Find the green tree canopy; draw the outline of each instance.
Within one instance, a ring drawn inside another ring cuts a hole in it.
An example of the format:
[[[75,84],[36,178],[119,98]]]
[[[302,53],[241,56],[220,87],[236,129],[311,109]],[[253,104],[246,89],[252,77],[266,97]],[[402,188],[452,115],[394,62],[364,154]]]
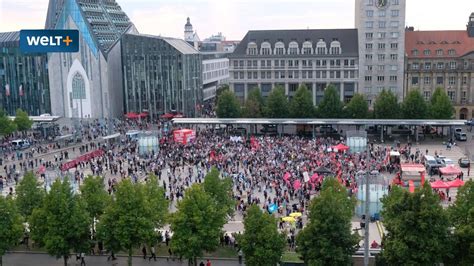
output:
[[[62,182],[58,179],[53,184],[49,193],[45,196],[41,208],[34,210],[31,219],[31,235],[33,240],[45,247],[49,254],[58,258],[63,257],[65,265],[67,265],[67,261],[71,251],[80,252],[86,252],[89,248],[89,215],[85,209],[85,207],[80,198],[72,193],[71,186],[67,178]]]
[[[297,251],[301,254],[304,261],[307,265],[349,265],[351,261],[351,257],[354,252],[359,241],[359,237],[357,233],[353,233],[352,229],[351,220],[353,216],[356,201],[352,198],[348,198],[347,190],[333,178],[329,178],[324,181],[320,196],[313,199],[310,204],[309,209],[309,221],[304,229],[298,234],[296,239],[297,245]]]
[[[413,194],[397,186],[393,188],[389,195],[384,197],[382,201],[384,207],[381,213],[384,220],[384,225],[387,232],[382,241],[384,248],[381,254],[383,259],[390,265],[433,265],[442,261],[448,251],[449,229],[448,217],[446,212],[439,203],[439,196],[433,192],[428,182],[424,183],[423,187],[416,189]]]
[[[265,110],[265,116],[269,118],[287,118],[289,115],[288,103],[288,99],[285,94],[285,90],[284,88],[280,86],[275,86],[268,96],[264,110]]]
[[[263,114],[264,100],[258,87],[251,89],[250,91],[244,105],[243,113],[243,117],[250,118],[259,118],[263,116]]]
[[[9,135],[15,132],[17,128],[15,123],[9,118],[5,111],[0,109],[0,135],[4,135],[3,136]]]
[[[154,215],[147,199],[144,185],[140,184],[133,184],[129,179],[125,179],[118,184],[114,200],[106,209],[100,220],[97,232],[98,238],[103,240],[106,248],[116,251],[121,250],[128,251],[128,263],[131,264],[132,260],[132,254],[133,248],[138,248],[142,244],[153,238],[154,234],[155,224],[153,220]]]
[[[238,118],[240,115],[241,111],[240,104],[238,100],[233,92],[229,90],[224,90],[220,95],[218,98],[216,112],[218,117],[221,118]]]
[[[31,121],[27,113],[21,109],[17,109],[16,114],[16,118],[15,116],[14,123],[16,124],[19,131],[25,131],[30,129],[33,123],[32,119]]]
[[[10,197],[5,198],[0,195],[0,265],[2,265],[2,257],[5,253],[8,250],[17,244],[21,237],[23,233],[22,217],[21,217],[18,209],[15,204],[14,200]]]
[[[205,192],[202,186],[198,184],[195,184],[186,190],[184,199],[178,203],[177,212],[172,215],[171,224],[171,229],[174,233],[171,242],[171,249],[177,254],[182,256],[197,265],[196,257],[201,257],[204,251],[212,251],[219,246],[221,230],[226,221],[223,216],[221,211],[214,200],[209,194]]]
[[[315,108],[313,104],[312,91],[311,93],[303,83],[298,89],[289,104],[289,109],[290,117],[295,118],[310,118],[314,117],[315,112]]]
[[[146,184],[144,188],[148,208],[150,208],[150,212],[152,215],[152,221],[154,224],[154,228],[161,228],[165,224],[168,214],[168,208],[169,204],[165,196],[165,189],[161,186],[158,183],[157,177],[154,175],[150,175],[147,180]],[[156,243],[156,235],[152,235],[152,239],[148,241],[151,245],[152,244]]]
[[[452,103],[449,98],[444,89],[438,87],[432,95],[429,107],[430,111],[430,115],[432,119],[451,119],[453,116],[453,111],[454,109]]]
[[[38,182],[33,172],[27,172],[19,183],[16,189],[16,193],[17,197],[16,199],[17,205],[23,217],[28,220],[34,209],[41,207],[45,194],[44,190]]]
[[[453,258],[452,265],[474,265],[474,181],[469,180],[458,190],[455,203],[448,210],[451,222],[454,229],[454,244],[452,247],[453,252],[452,256]]]
[[[343,114],[343,104],[340,100],[339,94],[334,85],[330,84],[325,90],[324,95],[322,100],[318,106],[318,115],[323,118],[341,118]]]
[[[219,172],[216,167],[212,167],[211,170],[205,177],[203,185],[204,189],[215,201],[217,206],[220,206],[224,214],[228,215],[232,215],[234,211],[235,203],[232,196],[232,180],[229,178],[219,178]]]
[[[81,197],[84,203],[86,209],[89,215],[90,225],[94,225],[95,219],[99,219],[104,212],[105,208],[110,204],[110,197],[105,189],[104,183],[104,179],[99,176],[95,177],[89,176],[84,179],[84,183],[80,188],[81,193]]]
[[[248,210],[247,215],[244,221],[244,233],[237,238],[240,245],[245,256],[246,265],[275,266],[279,261],[286,245],[285,235],[278,232],[276,219],[274,217],[267,213],[262,212],[257,205],[252,205]]]
[[[402,103],[401,107],[403,118],[408,119],[423,119],[428,117],[429,110],[426,102],[423,97],[423,96],[419,90],[411,90],[406,97]]]
[[[369,114],[369,108],[368,103],[364,96],[360,93],[356,93],[349,102],[346,107],[346,117],[348,118],[359,119],[363,119],[368,118]]]
[[[392,91],[383,89],[377,97],[374,104],[374,114],[376,119],[396,119],[400,117],[400,108],[397,97]]]

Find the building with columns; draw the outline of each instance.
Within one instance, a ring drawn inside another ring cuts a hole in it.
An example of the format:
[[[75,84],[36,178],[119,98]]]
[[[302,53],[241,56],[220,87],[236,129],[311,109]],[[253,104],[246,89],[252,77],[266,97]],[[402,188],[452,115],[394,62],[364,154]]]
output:
[[[469,119],[474,118],[474,13],[471,13],[466,30],[440,31],[414,31],[413,28],[407,28],[406,35],[406,68],[405,95],[409,90],[418,89],[422,92],[426,100],[430,100],[432,94],[437,87],[445,89],[455,108],[457,119]]]
[[[323,99],[324,91],[328,84],[334,84],[338,90],[341,100],[348,102],[358,89],[359,67],[357,29],[326,29],[324,30],[269,30],[249,31],[234,51],[229,57],[230,61],[229,68],[229,78],[230,88],[242,102],[247,96],[249,91],[254,88],[260,88],[263,97],[267,97],[273,88],[278,85],[283,86],[287,95],[290,99],[301,84],[305,84],[311,91],[313,103],[316,105]]]
[[[355,26],[358,30],[359,52],[359,84],[360,88],[359,92],[364,93],[371,104],[382,89],[388,89],[397,95],[400,101],[403,99],[404,66],[405,22],[406,0],[355,0]]]

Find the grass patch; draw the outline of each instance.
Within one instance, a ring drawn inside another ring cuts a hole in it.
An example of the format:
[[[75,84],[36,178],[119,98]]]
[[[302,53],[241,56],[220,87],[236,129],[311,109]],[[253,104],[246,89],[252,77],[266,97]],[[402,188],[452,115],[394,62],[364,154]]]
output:
[[[282,257],[282,261],[285,262],[295,262],[300,263],[304,262],[299,258],[300,255],[298,253],[289,251],[287,251],[283,253]]]

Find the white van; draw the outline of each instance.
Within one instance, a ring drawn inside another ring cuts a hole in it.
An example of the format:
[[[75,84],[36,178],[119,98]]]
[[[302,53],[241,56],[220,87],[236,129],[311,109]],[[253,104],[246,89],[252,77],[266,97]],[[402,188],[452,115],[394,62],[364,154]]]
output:
[[[29,147],[30,145],[30,143],[26,140],[22,139],[19,139],[11,141],[11,143],[14,149],[24,149]]]

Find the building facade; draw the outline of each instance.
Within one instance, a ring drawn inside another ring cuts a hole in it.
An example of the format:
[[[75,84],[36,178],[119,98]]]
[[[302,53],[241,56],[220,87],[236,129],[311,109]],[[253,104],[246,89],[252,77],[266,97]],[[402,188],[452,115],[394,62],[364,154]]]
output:
[[[19,32],[7,32],[5,33],[0,33],[0,109],[4,110],[10,115],[15,115],[17,109],[20,108],[24,110],[30,115],[39,115],[51,112],[51,108],[49,88],[47,58],[45,54],[25,54],[21,52],[19,42],[20,36]]]
[[[230,87],[241,101],[245,99],[252,88],[260,88],[263,97],[267,97],[273,88],[278,85],[284,87],[287,96],[291,98],[301,84],[305,84],[312,93],[312,99],[315,106],[323,99],[324,91],[328,84],[333,84],[339,92],[341,100],[348,102],[358,89],[359,69],[357,30],[353,29],[330,29],[328,30],[275,30],[249,31],[234,51],[229,57],[230,63],[229,74]]]
[[[369,102],[372,103],[375,97],[379,94],[382,89],[389,89],[398,96],[399,100],[403,99],[404,78],[405,26],[405,22],[406,0],[355,0],[355,25],[358,31],[359,51],[359,88],[361,93],[365,94]]]
[[[210,101],[216,97],[217,89],[221,86],[229,83],[229,64],[228,53],[202,53],[202,70],[203,92],[203,101]]]
[[[165,113],[172,111],[180,112],[189,117],[199,116],[200,106],[202,106],[202,61],[200,53],[184,40],[145,35],[125,34],[121,39],[123,70],[124,104],[125,112],[148,112],[151,118],[156,118]]]
[[[51,0],[46,21],[46,29],[78,29],[80,34],[79,53],[54,53],[48,54],[49,72],[49,82],[51,89],[51,107],[53,115],[75,118],[87,118],[122,117],[124,112],[123,101],[123,92],[121,70],[121,50],[120,37],[126,33],[136,33],[136,29],[127,16],[114,0]]]
[[[413,31],[413,28],[408,29],[406,33],[406,69],[405,94],[414,89],[419,89],[424,96],[425,100],[429,101],[435,89],[439,87],[444,89],[454,105],[457,119],[469,119],[474,118],[474,34],[470,35],[470,32],[474,32],[474,12],[470,17],[467,30],[451,31]]]

